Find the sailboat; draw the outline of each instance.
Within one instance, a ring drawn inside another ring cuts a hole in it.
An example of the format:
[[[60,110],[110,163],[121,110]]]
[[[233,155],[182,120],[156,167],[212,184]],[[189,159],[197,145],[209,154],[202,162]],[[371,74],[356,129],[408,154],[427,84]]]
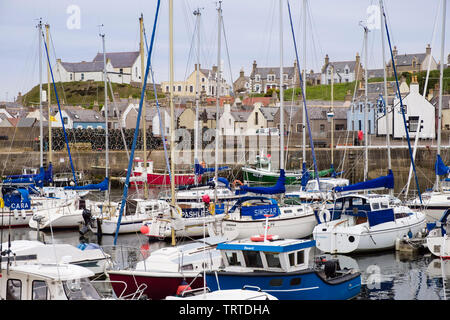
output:
[[[332,209],[323,209],[318,213],[319,223],[313,231],[313,236],[319,249],[327,253],[349,253],[390,249],[394,248],[396,240],[405,237],[411,238],[425,229],[425,215],[420,212],[416,212],[404,205],[396,203],[391,195],[368,194],[366,190],[387,189],[394,190],[394,178],[392,170],[388,169],[388,175],[367,181],[368,165],[367,145],[366,144],[365,175],[365,181],[347,186],[334,188],[337,195]],[[367,38],[368,28],[364,26],[364,30],[366,65],[367,66]],[[380,8],[383,15],[381,18],[383,23],[384,11],[381,0]],[[366,68],[366,107],[367,105],[367,67]],[[394,60],[392,58],[395,77],[396,69]],[[388,39],[390,44],[388,29],[385,22]],[[365,191],[365,194],[359,194],[358,191]],[[340,192],[350,192],[341,195]],[[398,80],[396,85],[399,92]],[[406,132],[409,143],[408,130]],[[367,120],[365,127],[367,131]]]

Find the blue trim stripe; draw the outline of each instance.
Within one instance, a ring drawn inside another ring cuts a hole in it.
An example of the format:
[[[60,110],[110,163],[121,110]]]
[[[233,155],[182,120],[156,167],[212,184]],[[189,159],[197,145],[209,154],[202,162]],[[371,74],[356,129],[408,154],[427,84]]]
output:
[[[266,243],[262,244],[258,243],[220,243],[217,247],[217,249],[222,250],[231,250],[254,251],[277,252],[288,252],[311,247],[315,247],[315,239],[310,241],[305,241],[289,245],[283,245]]]

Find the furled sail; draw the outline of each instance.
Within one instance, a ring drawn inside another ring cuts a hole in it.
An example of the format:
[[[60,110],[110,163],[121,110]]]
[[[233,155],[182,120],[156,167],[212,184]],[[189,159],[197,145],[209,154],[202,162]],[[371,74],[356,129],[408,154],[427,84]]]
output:
[[[239,188],[239,190],[236,190],[235,193],[237,195],[245,194],[249,192],[257,194],[276,194],[285,193],[286,189],[285,188],[285,173],[284,169],[280,169],[280,175],[275,185],[270,187],[252,187],[244,185]]]
[[[380,177],[370,180],[354,184],[347,186],[338,186],[334,188],[335,193],[336,192],[355,191],[359,190],[376,189],[380,188],[393,189],[394,187],[394,176],[392,170],[389,170],[389,171],[388,175]]]

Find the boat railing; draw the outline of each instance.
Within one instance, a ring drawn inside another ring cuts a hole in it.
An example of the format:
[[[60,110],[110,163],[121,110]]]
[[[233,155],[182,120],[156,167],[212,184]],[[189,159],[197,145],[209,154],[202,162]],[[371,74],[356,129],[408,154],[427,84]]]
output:
[[[130,294],[124,295],[127,289],[127,283],[123,281],[115,280],[91,280],[92,284],[97,287],[97,291],[99,291],[97,285],[102,285],[108,287],[107,291],[103,291],[99,292],[103,299],[108,299],[131,300],[140,300],[143,296],[144,293],[148,286],[144,283],[140,284],[136,290],[136,291]],[[116,284],[123,285],[123,289],[119,295],[115,295],[112,284]]]
[[[189,296],[193,295],[193,296],[197,295],[201,295],[204,291],[211,292],[210,288],[208,287],[199,287],[199,288],[184,290],[178,295],[182,297]]]
[[[141,249],[136,247],[127,246],[101,245],[103,251],[110,256],[111,261],[113,262],[110,268],[116,270],[130,269],[134,269],[139,261],[144,261],[148,256],[148,250]]]

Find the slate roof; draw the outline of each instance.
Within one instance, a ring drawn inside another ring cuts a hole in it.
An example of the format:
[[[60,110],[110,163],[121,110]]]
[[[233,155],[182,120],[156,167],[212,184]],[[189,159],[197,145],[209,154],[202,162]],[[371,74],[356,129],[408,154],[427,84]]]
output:
[[[96,72],[103,71],[104,64],[103,63],[103,59],[100,63],[100,61],[92,62],[85,62],[85,61],[73,63],[69,62],[61,62],[61,64],[67,72]]]
[[[111,63],[114,68],[124,68],[131,67],[139,56],[139,51],[134,51],[132,52],[114,52],[106,53],[106,59],[110,59]],[[94,57],[93,62],[101,62],[103,65],[103,53],[96,53],[98,54]]]
[[[238,122],[246,122],[248,119],[251,113],[252,112],[244,111],[235,111],[231,110],[230,112],[234,119]]]
[[[260,107],[259,111],[260,110],[264,117],[267,121],[273,121],[275,115],[279,109],[279,107]]]
[[[327,70],[326,69],[329,65],[333,65],[334,69],[334,72],[343,74],[346,66],[348,66],[349,72],[351,73],[355,72],[356,65],[356,61],[354,60],[352,61],[340,61],[330,62],[326,65],[324,65],[323,70]]]
[[[86,109],[79,107],[66,107],[63,109],[74,122],[105,122],[105,118],[98,112],[94,110],[90,109]]]
[[[443,95],[442,98],[442,109],[450,109],[450,95]],[[437,108],[439,108],[439,95],[436,95],[429,101],[431,104]]]
[[[267,79],[268,74],[275,74],[275,79],[280,79],[279,75],[280,69],[279,67],[256,67],[254,71],[253,69],[250,75],[250,78],[254,78],[256,74],[260,75],[260,76],[262,80]],[[295,70],[293,66],[289,67],[283,67],[283,73],[288,75],[289,78],[293,78]]]
[[[384,77],[384,69],[380,68],[382,69],[377,69],[367,70],[369,79],[372,78]]]
[[[396,59],[396,66],[408,66],[412,65],[412,62],[414,58],[416,58],[418,64],[421,64],[427,55],[425,54],[427,53],[417,53],[413,54],[398,54],[393,58]],[[393,60],[390,60],[390,64],[391,62]]]
[[[33,127],[35,122],[37,122],[38,121],[34,118],[22,118],[17,122],[16,127]]]

